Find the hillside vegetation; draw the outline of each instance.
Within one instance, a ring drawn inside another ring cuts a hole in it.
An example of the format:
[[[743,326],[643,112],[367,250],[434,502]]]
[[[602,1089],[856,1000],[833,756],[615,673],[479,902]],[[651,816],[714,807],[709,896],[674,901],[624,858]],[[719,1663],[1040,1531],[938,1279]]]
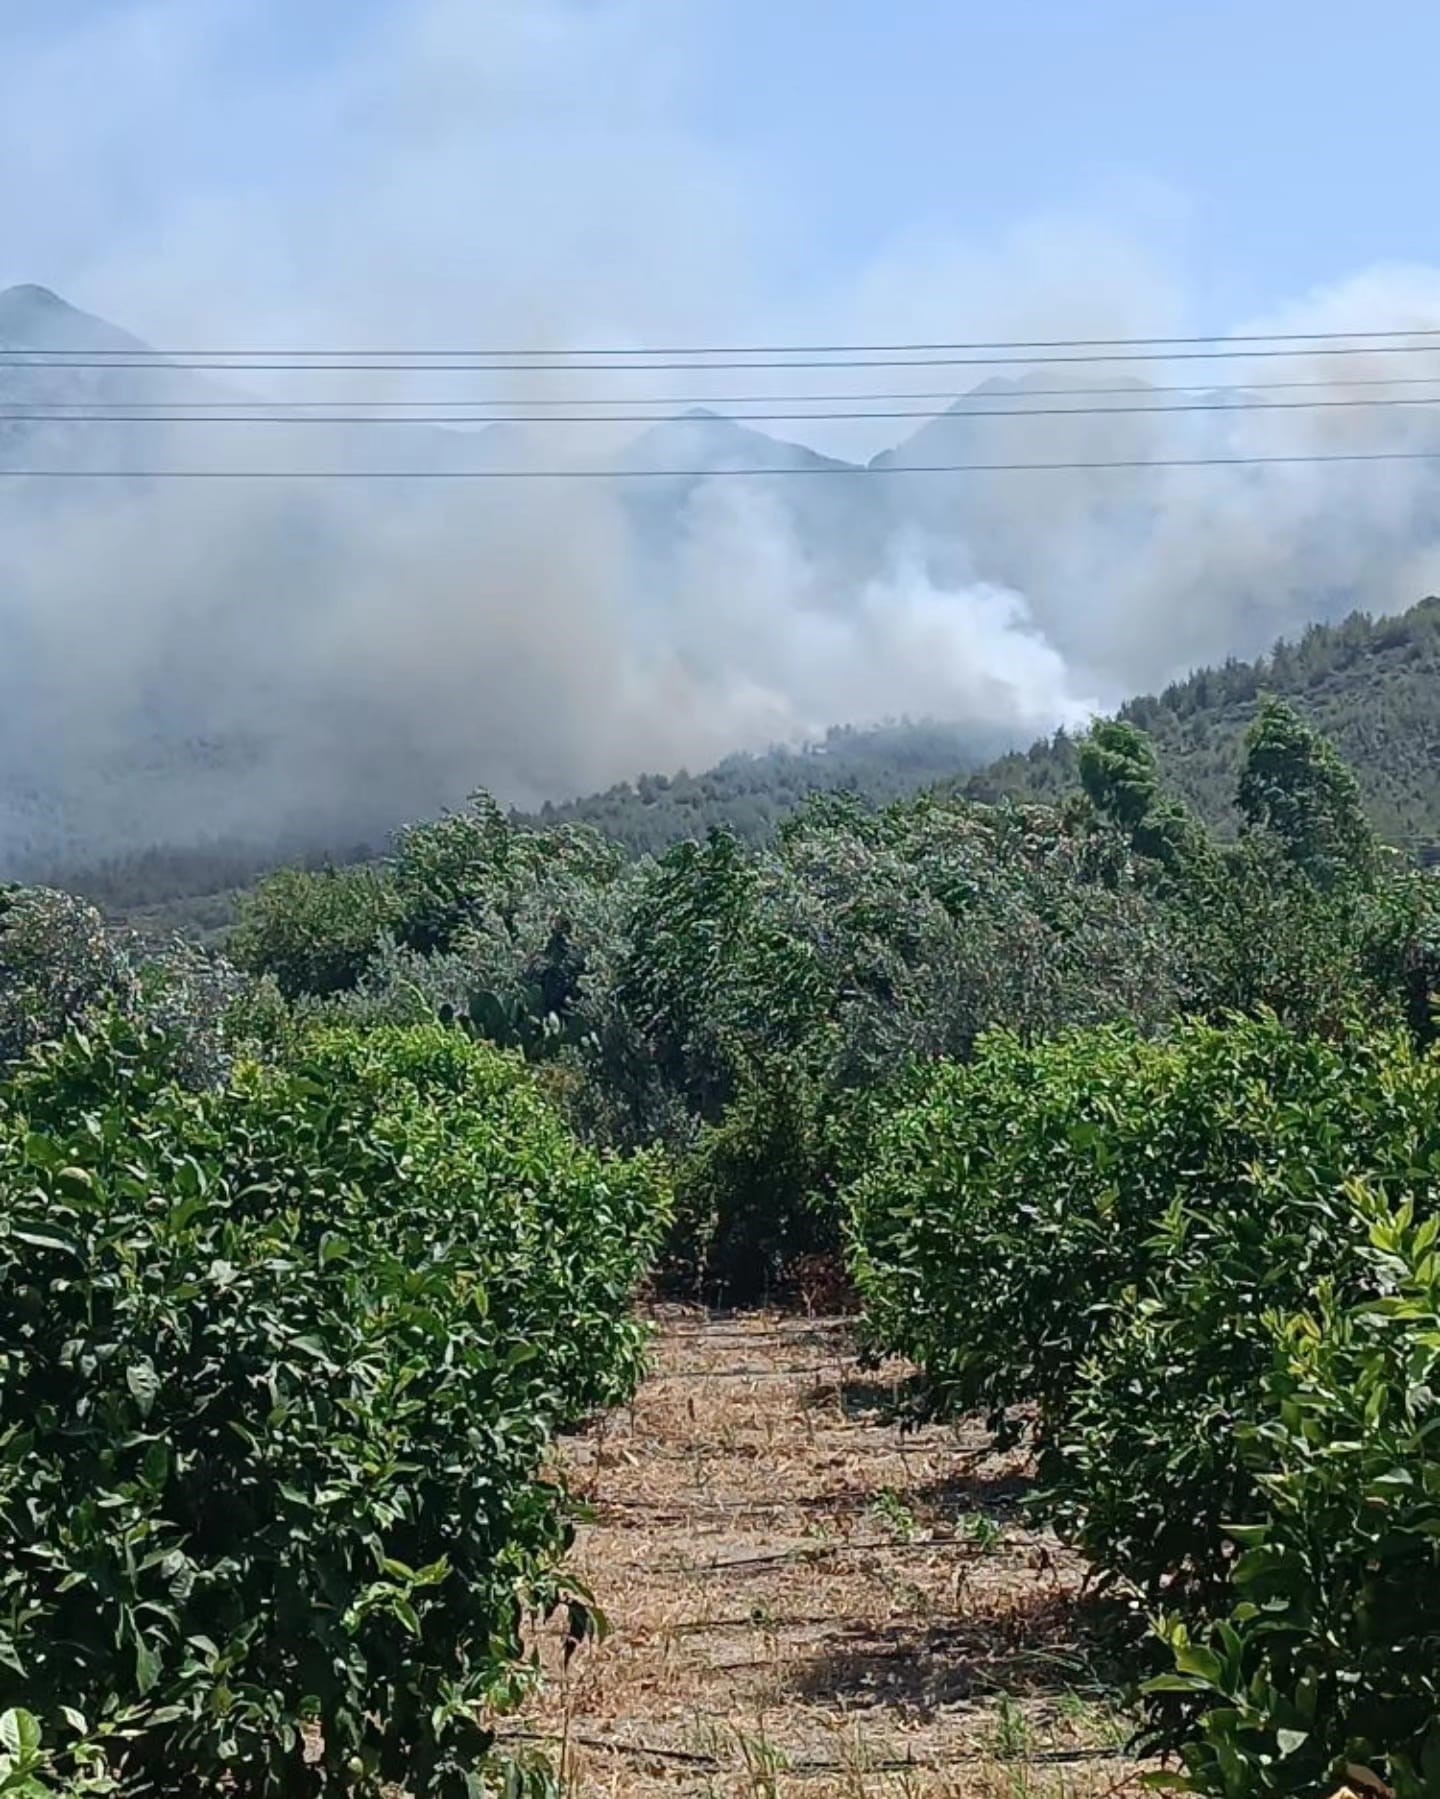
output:
[[[1149,734],[1165,776],[1205,821],[1230,835],[1237,824],[1234,796],[1244,734],[1265,692],[1288,699],[1333,742],[1357,777],[1365,812],[1383,841],[1422,852],[1440,843],[1440,599],[1429,598],[1399,616],[1374,618],[1359,612],[1334,625],[1312,625],[1294,643],[1279,643],[1267,657],[1204,668],[1156,694],[1131,699],[1117,714]],[[1077,740],[1062,732],[1024,752],[1009,754],[968,779],[964,791],[979,799],[1015,798],[1052,804],[1080,790]]]
[[[1358,612],[1333,625],[1313,624],[1295,642],[1281,642],[1265,657],[1204,668],[1154,694],[1132,698],[1116,714],[1149,734],[1165,777],[1205,822],[1231,836],[1237,826],[1234,793],[1244,735],[1265,692],[1288,699],[1334,743],[1359,780],[1364,811],[1383,841],[1420,852],[1440,843],[1440,599],[1429,598],[1399,616],[1375,618]],[[538,821],[590,823],[635,850],[657,852],[673,842],[722,825],[751,843],[763,841],[811,792],[842,789],[879,805],[938,784],[958,783],[969,798],[1057,804],[1080,792],[1076,736],[1063,732],[979,766],[973,737],[959,730],[926,723],[899,723],[878,729],[835,731],[817,750],[731,758],[700,777],[649,775],[598,794],[544,809]]]
[[[546,807],[521,819],[544,826],[566,823],[588,824],[634,852],[657,854],[675,843],[721,827],[751,846],[770,841],[782,823],[816,793],[850,793],[878,806],[907,797],[968,772],[985,759],[983,734],[965,726],[925,722],[897,722],[873,728],[834,727],[815,745],[798,749],[776,748],[762,754],[733,755],[702,774],[644,775],[600,793]]]
[[[1156,695],[1133,698],[1116,715],[1143,728],[1152,739],[1165,776],[1206,823],[1230,836],[1237,825],[1233,796],[1243,737],[1264,692],[1288,698],[1335,743],[1357,775],[1365,812],[1382,840],[1424,856],[1440,841],[1440,599],[1429,599],[1400,616],[1375,619],[1358,613],[1333,626],[1314,625],[1294,644],[1280,644],[1265,658],[1202,669]],[[995,737],[968,724],[898,721],[872,728],[836,727],[814,746],[730,756],[708,771],[647,774],[597,793],[514,815],[516,822],[543,830],[570,823],[592,827],[634,855],[653,854],[721,827],[752,847],[772,842],[782,824],[816,794],[840,792],[879,806],[938,787],[986,802],[1006,797],[1054,806],[1080,792],[1076,737],[1064,732],[987,762]],[[238,896],[279,863],[379,860],[382,846],[332,843],[300,854],[297,845],[263,852],[252,843],[220,841],[140,849],[84,866],[55,868],[47,877],[146,929],[218,936],[233,921]]]
[[[305,1792],[545,1795],[556,1783],[533,1756],[504,1762],[502,1721],[538,1679],[529,1621],[559,1612],[568,1665],[606,1601],[567,1564],[576,1511],[549,1460],[554,1434],[634,1394],[643,1366],[631,1302],[641,1280],[727,1303],[852,1280],[870,1349],[918,1368],[917,1408],[1034,1452],[1042,1482],[1033,1513],[1119,1602],[1104,1613],[1138,1739],[1211,1799],[1326,1794],[1358,1763],[1409,1799],[1433,1794],[1440,1760],[1433,1408],[1440,1377],[1439,881],[1378,840],[1353,771],[1292,706],[1267,697],[1243,736],[1226,839],[1165,782],[1153,744],[1131,720],[1102,721],[1074,751],[1080,792],[1062,808],[931,795],[874,808],[849,794],[815,796],[758,848],[723,830],[645,858],[581,824],[527,829],[487,799],[404,832],[382,862],[275,873],[244,898],[227,960],[191,946],[146,947],[62,893],[12,889],[0,904],[0,1781],[19,1793]]]

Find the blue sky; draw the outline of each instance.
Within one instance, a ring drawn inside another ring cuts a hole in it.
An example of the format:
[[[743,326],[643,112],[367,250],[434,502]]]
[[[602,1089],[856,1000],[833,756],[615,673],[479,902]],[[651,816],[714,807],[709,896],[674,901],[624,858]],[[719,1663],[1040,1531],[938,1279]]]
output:
[[[1360,6],[1352,0],[1010,0],[984,5],[962,0],[781,0],[778,5],[741,1],[705,10],[707,68],[697,112],[706,126],[766,162],[786,190],[813,203],[812,253],[835,267],[878,252],[897,228],[943,229],[985,237],[1026,216],[1072,210],[1106,212],[1182,262],[1197,304],[1257,310],[1377,260],[1430,260],[1440,252],[1429,185],[1440,158],[1433,81],[1440,59],[1440,9],[1414,0]]]
[[[8,0],[0,45],[0,153],[11,176],[0,199],[0,277],[45,281],[150,336],[225,330],[247,342],[287,324],[320,343],[363,332],[550,329],[635,340],[692,327],[726,335],[1002,330],[1010,282],[1017,330],[1044,315],[1056,325],[1209,329],[1290,309],[1379,265],[1440,263],[1433,193],[1440,10],[1416,0],[1164,3],[1160,0],[1009,0],[428,0]]]

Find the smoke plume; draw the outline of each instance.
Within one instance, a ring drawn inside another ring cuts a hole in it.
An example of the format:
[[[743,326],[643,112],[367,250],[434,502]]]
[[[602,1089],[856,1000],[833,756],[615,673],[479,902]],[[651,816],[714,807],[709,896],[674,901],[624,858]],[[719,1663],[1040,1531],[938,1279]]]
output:
[[[390,371],[186,376],[0,373],[0,400],[174,397],[232,391],[290,400],[638,397],[649,412],[713,396],[741,422],[495,429],[0,424],[0,466],[316,468],[649,467],[716,470],[714,480],[5,482],[0,497],[0,875],[38,862],[211,837],[341,844],[486,787],[521,805],[866,720],[909,714],[961,719],[985,748],[1075,722],[1131,692],[1358,606],[1400,610],[1440,584],[1440,461],[1264,463],[1265,456],[1440,451],[1435,408],[1347,403],[1440,394],[1440,354],[1081,368],[1069,385],[1132,390],[1066,399],[1064,368],[968,370],[501,376]],[[39,282],[160,347],[845,341],[1148,334],[1195,328],[1183,285],[1122,220],[1034,219],[990,243],[909,240],[803,294],[774,277],[802,225],[762,178],[692,126],[686,44],[654,4],[439,0],[355,8],[339,49],[273,66],[250,39],[252,9],[232,0],[198,9],[132,0],[58,29],[20,30],[0,77],[0,154],[32,174],[5,198],[8,278]],[[749,432],[725,394],[944,387],[1045,416],[766,425]],[[1330,331],[1440,327],[1440,269],[1365,270],[1236,331]],[[804,463],[814,453],[886,464],[1175,462],[1207,466],[827,477],[728,473]],[[102,328],[26,294],[0,298],[0,337],[75,342]],[[1310,381],[1307,388],[1209,396],[1217,410],[1055,414],[1053,408],[1201,403],[1204,393],[1154,393],[1147,383]],[[1402,372],[1438,385],[1367,388]]]

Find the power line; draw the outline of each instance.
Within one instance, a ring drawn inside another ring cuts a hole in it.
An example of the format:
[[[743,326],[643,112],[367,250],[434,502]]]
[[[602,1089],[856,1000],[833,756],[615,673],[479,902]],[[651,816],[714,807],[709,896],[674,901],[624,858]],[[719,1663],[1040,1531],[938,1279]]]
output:
[[[47,361],[17,360],[11,352],[0,356],[0,367],[39,369],[142,369],[162,373],[203,372],[371,372],[598,373],[750,371],[797,369],[968,367],[1134,363],[1423,354],[1440,356],[1440,345],[1383,343],[1366,345],[1320,345],[1311,349],[1271,348],[1114,352],[1034,357],[917,356],[899,359],[856,357],[754,361],[673,362],[659,361],[621,366],[606,363],[544,362],[521,363],[380,361],[265,362],[144,360],[112,361],[75,356]]]
[[[461,481],[623,479],[690,479],[816,476],[887,477],[897,475],[977,473],[1028,473],[1328,464],[1440,462],[1440,451],[1378,451],[1262,455],[1027,462],[980,462],[917,464],[852,464],[830,461],[813,464],[707,468],[637,468],[458,469],[446,470],[382,469],[371,470],[333,469],[112,469],[0,468],[0,479],[192,480],[274,480]]]
[[[1256,393],[1339,388],[1380,388],[1440,385],[1440,375],[1378,378],[1344,377],[1271,382],[1107,385],[1030,388],[979,395],[979,390],[925,390],[721,395],[699,394],[593,397],[582,395],[551,397],[536,395],[490,399],[472,396],[451,399],[391,398],[288,400],[241,399],[234,396],[202,401],[124,399],[29,402],[44,405],[60,414],[85,408],[167,408],[177,414],[240,405],[257,412],[333,406],[369,409],[494,407],[511,405],[613,407],[625,405],[716,406],[864,401],[958,401],[975,396],[998,402],[1034,398],[1119,396],[1185,393]],[[4,402],[0,402],[0,419],[7,416]]]
[[[205,349],[171,350],[134,346],[89,350],[85,353],[108,357],[142,355],[153,358],[203,356],[246,358],[261,356],[303,357],[307,356],[344,357],[399,356],[407,357],[468,356],[488,358],[604,356],[629,358],[662,355],[703,356],[892,353],[1021,349],[1107,348],[1222,343],[1322,342],[1427,337],[1440,337],[1440,326],[1347,331],[1175,334],[1148,336],[1082,336],[1045,339],[952,340],[934,342],[814,343],[767,345],[535,348],[502,347],[337,349],[309,348]],[[58,353],[55,346],[6,346],[6,354],[41,357]]]
[[[101,424],[125,423],[396,426],[440,428],[460,424],[586,424],[658,423],[732,425],[759,422],[836,422],[870,420],[1008,419],[1125,416],[1191,413],[1263,412],[1341,408],[1433,407],[1440,404],[1440,395],[1269,401],[1205,402],[1150,405],[1043,407],[1009,410],[953,406],[938,410],[864,410],[813,412],[754,412],[734,417],[718,413],[538,414],[461,414],[438,419],[405,417],[392,414],[314,414],[275,416],[257,412],[195,415],[157,412],[133,413],[0,412],[0,423]]]

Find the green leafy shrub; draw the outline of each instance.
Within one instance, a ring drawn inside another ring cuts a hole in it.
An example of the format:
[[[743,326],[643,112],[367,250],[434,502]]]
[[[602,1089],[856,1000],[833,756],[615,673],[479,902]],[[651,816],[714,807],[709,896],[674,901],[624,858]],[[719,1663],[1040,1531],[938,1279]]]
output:
[[[397,900],[385,870],[366,865],[318,870],[284,869],[266,878],[244,897],[228,947],[237,962],[255,975],[271,975],[287,998],[307,994],[322,995],[348,990],[359,981],[396,918]]]
[[[575,890],[605,886],[616,878],[625,860],[619,848],[587,827],[567,826],[540,833],[509,822],[492,798],[483,792],[473,795],[467,808],[400,832],[388,868],[395,909],[394,932],[401,945],[427,955],[454,949],[468,932],[500,926],[511,929],[541,889],[557,910]]]
[[[1148,1248],[1154,1260],[1144,1282],[1123,1294],[1078,1376],[1063,1417],[1054,1421],[1042,1460],[1045,1508],[1064,1536],[1105,1572],[1138,1588],[1148,1601],[1207,1615],[1222,1599],[1232,1562],[1233,1526],[1263,1513],[1265,1503],[1237,1435],[1266,1403],[1260,1390],[1272,1347],[1268,1308],[1304,1305],[1320,1281],[1335,1279],[1351,1292],[1366,1274],[1358,1255],[1364,1238],[1341,1194],[1284,1170],[1258,1170],[1254,1184],[1182,1201],[1166,1216]]]
[[[1043,1469],[1051,1517],[1096,1564],[1138,1586],[1152,1602],[1183,1603],[1192,1614],[1211,1611],[1229,1575],[1234,1525],[1262,1515],[1268,1503],[1241,1448],[1242,1434],[1269,1405],[1262,1388],[1273,1348],[1268,1319],[1303,1308],[1324,1287],[1345,1303],[1358,1303],[1374,1286],[1365,1223],[1346,1194],[1346,1177],[1364,1174],[1380,1191],[1403,1192],[1413,1181],[1440,1176],[1440,1065],[1413,1055],[1399,1038],[1330,1047],[1272,1036],[1268,1050],[1258,1039],[1267,1027],[1246,1026],[1250,1046],[1210,1066],[1212,1076],[1231,1066],[1235,1085],[1228,1097],[1217,1086],[1213,1118],[1218,1150],[1204,1166],[1177,1164],[1172,1199],[1144,1247],[1145,1273],[1101,1312],[1106,1321],[1049,1437]]]
[[[1117,1029],[1025,1048],[1011,1039],[987,1040],[971,1067],[935,1070],[922,1097],[881,1129],[876,1164],[853,1192],[854,1262],[873,1342],[913,1357],[929,1375],[939,1404],[983,1408],[1003,1435],[1017,1407],[1034,1401],[1046,1503],[1053,1519],[1099,1568],[1137,1585],[1153,1599],[1202,1607],[1225,1585],[1231,1551],[1225,1524],[1254,1515],[1260,1499],[1237,1448],[1236,1425],[1250,1413],[1270,1351],[1262,1314],[1303,1304],[1322,1277],[1358,1292],[1362,1235],[1336,1194],[1345,1177],[1364,1171],[1393,1190],[1440,1166],[1440,1071],[1397,1038],[1329,1043],[1303,1039],[1266,1018],[1180,1028],[1169,1042],[1147,1043]]]
[[[984,1408],[996,1417],[1024,1401],[1039,1403],[1044,1437],[1063,1425],[1086,1363],[1139,1301],[1149,1274],[1166,1283],[1186,1241],[1215,1231],[1197,1261],[1232,1246],[1237,1270],[1269,1244],[1277,1224],[1363,1170],[1405,1182],[1416,1167],[1440,1166],[1440,1077],[1398,1037],[1327,1043],[1294,1035],[1272,1017],[1180,1026],[1167,1041],[1148,1042],[1121,1028],[1075,1034],[1028,1048],[1009,1036],[986,1039],[972,1064],[934,1069],[922,1094],[880,1131],[873,1167],[852,1193],[854,1260],[872,1331],[879,1344],[918,1361],[952,1404]],[[1257,1261],[1257,1285],[1287,1267],[1289,1249]],[[1296,1282],[1333,1246],[1322,1228]]]
[[[237,931],[237,954],[301,999],[298,1010],[368,1023],[444,1018],[556,1069],[572,1123],[590,1139],[627,1148],[661,1140],[688,1164],[687,1197],[672,1259],[693,1275],[705,1268],[705,1218],[717,1225],[710,1269],[734,1298],[761,1290],[778,1261],[839,1240],[835,1189],[850,1169],[825,1164],[834,1118],[856,1119],[917,1061],[967,1055],[984,1030],[1004,1024],[1027,1036],[1124,1017],[1151,1029],[1172,1012],[1177,996],[1166,929],[1117,832],[1077,831],[1053,811],[925,800],[874,812],[835,795],[791,820],[773,849],[757,855],[726,832],[674,847],[655,863],[624,866],[614,846],[585,829],[522,830],[480,794],[466,809],[401,833],[383,875],[351,870],[364,889],[350,916],[330,922],[343,877],[294,875],[260,890]],[[808,1095],[804,1120],[789,1089],[766,1095],[776,1068]],[[791,1191],[804,1169],[810,1189]]]
[[[1244,739],[1244,756],[1237,787],[1237,804],[1247,831],[1263,833],[1323,891],[1362,880],[1373,870],[1377,847],[1374,834],[1364,816],[1357,779],[1327,739],[1307,724],[1286,700],[1267,695]]]
[[[752,1295],[785,1258],[839,1245],[842,1215],[834,1194],[855,1170],[852,1139],[911,1068],[941,1055],[968,1056],[982,1031],[1001,1022],[1030,1037],[1062,1026],[1125,1017],[1155,1023],[1173,1002],[1164,940],[1134,882],[1123,847],[1100,837],[1077,839],[1053,813],[919,802],[875,814],[834,797],[790,822],[773,853],[754,857],[725,834],[672,850],[642,879],[598,1029],[581,1044],[578,1059],[592,1088],[614,1097],[614,1111],[638,1132],[663,1115],[657,1096],[668,1095],[705,1127],[683,1180],[685,1219],[716,1222],[714,1269],[732,1281],[746,1268]]]
[[[1244,739],[1235,806],[1244,823],[1240,843],[1221,846],[1208,838],[1196,819],[1164,788],[1152,744],[1130,719],[1101,721],[1079,746],[1075,763],[1091,814],[1124,833],[1137,858],[1172,952],[1183,1010],[1219,1020],[1231,1013],[1272,1011],[1294,1029],[1337,1037],[1356,1026],[1406,1024],[1418,1043],[1431,1041],[1440,937],[1435,925],[1440,884],[1405,868],[1399,857],[1380,848],[1361,811],[1355,781],[1329,743],[1280,700],[1268,699]],[[1070,814],[1083,826],[1084,804]]]
[[[1183,1076],[1183,1059],[1172,1045],[1144,1041],[1119,1025],[1030,1046],[1006,1033],[983,1038],[970,1064],[939,1064],[917,1079],[914,1098],[879,1129],[872,1166],[852,1192],[852,1256],[872,1342],[919,1362],[946,1407],[983,1409],[999,1427],[1008,1410],[1030,1400],[1059,1415],[1078,1368],[1102,1326],[1100,1303],[1135,1273],[1151,1223],[1163,1208],[1170,1167],[1166,1147],[1151,1137],[1155,1119],[1171,1099]]]
[[[71,895],[44,888],[0,887],[0,1065],[17,1058],[34,1045],[54,1038],[98,1008],[132,1005],[138,996],[135,972],[128,958],[95,907]]]
[[[1195,864],[1167,900],[1167,915],[1188,1009],[1218,1021],[1230,1013],[1271,1011],[1294,1030],[1334,1038],[1360,1030],[1407,1025],[1418,1044],[1431,1040],[1440,909],[1440,881],[1395,867],[1380,870],[1373,880],[1323,887],[1268,837],[1257,835]]]
[[[1358,1185],[1344,1199],[1368,1238],[1376,1296],[1348,1306],[1326,1285],[1308,1311],[1267,1320],[1274,1358],[1257,1396],[1256,1418],[1240,1427],[1241,1446],[1265,1500],[1265,1516],[1234,1534],[1242,1552],[1232,1567],[1230,1617],[1201,1633],[1174,1616],[1164,1626],[1175,1666],[1150,1687],[1156,1699],[1178,1695],[1195,1710],[1194,1726],[1184,1752],[1185,1784],[1223,1799],[1335,1790],[1350,1763],[1378,1770],[1402,1799],[1429,1799],[1440,1787],[1440,1471],[1435,1451],[1436,1395],[1440,1388],[1440,1218],[1418,1219],[1412,1203],[1390,1204]]]
[[[1011,1037],[986,1041],[970,1067],[937,1069],[879,1134],[877,1163],[852,1193],[854,1261],[875,1343],[916,1357],[951,1405],[986,1405],[999,1426],[1021,1402],[1035,1401],[1045,1511],[1106,1579],[1120,1577],[1166,1617],[1176,1670],[1149,1684],[1151,1741],[1186,1746],[1191,1778],[1216,1796],[1321,1791],[1346,1759],[1384,1767],[1407,1796],[1433,1792],[1440,1771],[1439,1626],[1440,1475],[1432,1465],[1440,1295],[1437,1215],[1418,1221],[1405,1193],[1440,1191],[1440,1061],[1414,1052],[1407,1035],[1317,1041],[1265,1017],[1183,1027],[1161,1044],[1106,1030],[1025,1049]]]
[[[778,1065],[748,1078],[721,1122],[703,1129],[692,1152],[678,1163],[676,1181],[677,1215],[670,1246],[672,1263],[707,1291],[748,1300],[782,1289],[787,1262],[799,1255],[840,1250],[838,1208],[823,1204],[826,1147],[813,1086],[798,1070]]]
[[[187,1086],[214,1085],[224,1080],[232,1055],[231,1013],[246,983],[230,961],[177,937],[158,945],[109,927],[95,908],[74,896],[44,888],[0,887],[0,1071],[38,1045],[54,1041],[72,1027],[85,1028],[91,1019],[114,1012],[154,1027],[168,1042],[171,1071]]]
[[[971,1064],[938,1064],[922,1078],[916,1096],[879,1130],[872,1166],[852,1192],[852,1264],[864,1303],[867,1335],[875,1346],[918,1362],[944,1407],[984,1410],[999,1428],[1008,1409],[1035,1398],[1057,1408],[1096,1328],[1093,1304],[1129,1272],[1128,1235],[1113,1214],[1123,1197],[1112,1175],[1114,1160],[1130,1149],[1130,1193],[1148,1213],[1152,1197],[1137,1179],[1147,1153],[1147,1105],[1176,1074],[1174,1054],[1116,1028],[1028,1048],[1012,1035],[983,1038]]]
[[[227,1780],[248,1793],[293,1794],[324,1776],[344,1786],[392,1782],[429,1794],[462,1792],[488,1742],[486,1715],[516,1692],[523,1606],[556,1604],[567,1591],[559,1565],[570,1531],[563,1493],[539,1474],[554,1429],[630,1392],[641,1368],[642,1340],[627,1303],[665,1222],[664,1187],[650,1162],[606,1160],[574,1143],[518,1062],[442,1028],[319,1035],[286,1071],[242,1070],[223,1091],[191,1093],[171,1080],[160,1036],[118,1021],[45,1051],[0,1092],[0,1706],[26,1706],[62,1753],[101,1743],[123,1787],[187,1794]],[[301,1732],[313,1728],[323,1746],[319,1767],[303,1764]]]

